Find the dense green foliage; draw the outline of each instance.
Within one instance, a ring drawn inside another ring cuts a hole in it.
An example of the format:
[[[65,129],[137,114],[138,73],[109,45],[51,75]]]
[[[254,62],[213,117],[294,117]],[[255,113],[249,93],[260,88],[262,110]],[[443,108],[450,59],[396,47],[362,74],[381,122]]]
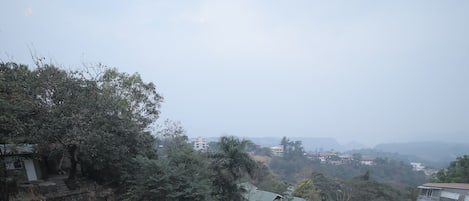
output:
[[[214,197],[218,200],[226,200],[239,201],[244,200],[242,188],[239,185],[241,179],[247,174],[251,176],[253,175],[256,165],[255,161],[250,157],[246,151],[248,141],[238,139],[232,136],[223,136],[218,143],[219,152],[211,154],[211,168],[213,171],[213,184]]]
[[[319,195],[316,189],[316,187],[312,179],[302,179],[293,187],[293,191],[292,195],[294,196],[303,198],[307,200],[308,201],[312,201],[317,200],[319,199]]]
[[[359,201],[368,200],[393,201],[397,200],[408,201],[412,201],[416,199],[416,189],[413,187],[405,187],[382,183],[370,179],[369,173],[345,180],[341,180],[336,178],[324,176],[322,173],[314,173],[309,177],[313,180],[321,201]]]
[[[462,183],[469,183],[469,155],[465,155],[461,157],[459,157],[454,161],[451,162],[448,167],[440,170],[436,173],[432,179],[433,182]]]
[[[281,179],[287,181],[291,183],[295,183],[306,176],[301,173],[306,172],[310,173],[308,171],[313,164],[313,162],[307,159],[304,155],[304,150],[301,141],[294,141],[296,142],[291,141],[284,136],[280,144],[284,147],[284,155],[281,157],[273,157],[271,162],[269,166],[275,173],[279,175]]]
[[[364,165],[359,162],[361,155],[357,154],[353,155],[353,160],[342,164],[322,164],[318,161],[312,160],[301,154],[286,154],[282,157],[273,157],[269,165],[273,172],[283,179],[297,186],[296,193],[294,190],[294,195],[308,199],[317,199],[324,201],[349,200],[347,201],[378,200],[414,200],[415,196],[415,190],[414,186],[422,183],[426,180],[423,172],[415,172],[410,165],[400,161],[383,158],[378,158],[374,161],[375,165]],[[288,146],[301,146],[301,143],[293,143],[285,138],[279,143]],[[310,191],[315,193],[304,193],[308,191],[300,190],[299,186],[308,186],[308,189],[315,189]],[[294,150],[294,147],[289,150]],[[303,150],[300,148],[296,150]]]
[[[34,89],[31,87],[34,81],[33,78],[32,73],[27,66],[13,63],[0,63],[0,140],[1,143],[11,142],[11,139],[21,140],[32,130],[31,125],[37,117],[38,112],[37,103],[34,99]]]
[[[164,146],[159,149],[160,155],[165,160],[159,159],[154,159],[138,156],[131,161],[135,164],[133,168],[127,172],[128,179],[125,185],[128,187],[125,197],[128,200],[200,200],[198,201],[212,200],[211,182],[209,172],[207,160],[207,155],[200,152],[194,151],[190,145],[185,142],[183,136],[164,138]]]
[[[372,173],[371,175],[373,179],[382,182],[393,183],[403,185],[415,186],[420,184],[428,180],[423,171],[418,172],[413,170],[411,165],[400,161],[384,158],[376,158],[374,161],[375,165],[363,165],[356,161],[353,161],[350,163],[338,165],[328,164],[319,164],[317,163],[313,164],[313,168],[318,171],[325,174],[343,179],[348,179],[353,177],[364,173],[368,171]]]
[[[149,132],[159,116],[159,109],[162,98],[157,92],[154,84],[144,82],[138,74],[121,73],[116,70],[97,65],[95,74],[88,71],[66,71],[49,64],[44,64],[39,60],[36,68],[30,69],[26,66],[13,63],[0,63],[0,143],[28,143],[37,145],[39,157],[44,163],[61,161],[65,157],[71,164],[67,168],[69,183],[73,184],[77,176],[82,176],[115,188],[122,198],[128,200],[244,200],[239,184],[243,178],[252,178],[259,183],[265,182],[265,167],[255,162],[246,152],[248,142],[234,137],[222,137],[217,144],[218,149],[209,153],[194,151],[188,141],[184,131],[179,124],[167,121],[157,133]],[[7,192],[7,178],[13,178],[5,172],[5,164],[1,163],[2,192]],[[47,172],[52,173],[58,170],[63,171],[61,166],[46,165]],[[5,196],[1,200],[9,200]]]
[[[342,194],[342,198],[350,197],[350,201],[361,201],[365,200],[374,201],[393,201],[397,200],[404,201],[414,201],[415,199],[414,188],[404,188],[383,183],[381,183],[371,180],[366,180],[358,178],[356,179],[352,179],[346,182],[344,186],[339,193]]]

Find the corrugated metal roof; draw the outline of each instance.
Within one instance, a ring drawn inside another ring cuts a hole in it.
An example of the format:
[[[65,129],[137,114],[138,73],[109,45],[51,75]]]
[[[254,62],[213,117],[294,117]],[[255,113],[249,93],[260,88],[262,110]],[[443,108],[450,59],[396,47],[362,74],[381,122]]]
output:
[[[421,186],[426,187],[430,187],[445,188],[462,189],[469,190],[469,183],[426,183]]]
[[[27,154],[31,154],[35,152],[34,145],[32,144],[0,144],[0,153],[3,155],[16,155]]]

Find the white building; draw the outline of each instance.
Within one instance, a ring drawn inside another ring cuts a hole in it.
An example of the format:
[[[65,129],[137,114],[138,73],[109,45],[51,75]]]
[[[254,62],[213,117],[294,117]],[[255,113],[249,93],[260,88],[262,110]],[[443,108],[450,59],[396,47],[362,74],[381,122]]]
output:
[[[425,169],[425,166],[422,165],[422,163],[414,162],[409,163],[412,165],[414,171],[421,171]]]
[[[209,146],[206,140],[207,139],[202,137],[198,137],[194,139],[192,143],[193,145],[194,150],[200,151],[198,150],[207,151]]]
[[[361,162],[360,160],[360,164],[364,165],[368,165],[371,166],[376,164],[374,162],[375,158],[371,157],[362,157]]]
[[[277,156],[282,157],[284,153],[284,151],[283,146],[279,145],[280,146],[276,146],[270,147],[270,148],[274,156]]]

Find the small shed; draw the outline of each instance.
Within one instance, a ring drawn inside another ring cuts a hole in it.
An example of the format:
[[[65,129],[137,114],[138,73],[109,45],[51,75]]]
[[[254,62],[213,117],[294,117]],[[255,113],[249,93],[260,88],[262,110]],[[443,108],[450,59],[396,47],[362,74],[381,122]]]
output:
[[[39,163],[36,158],[36,152],[33,144],[0,144],[0,156],[5,163],[5,167],[7,171],[8,176],[15,176],[18,181],[22,182],[31,181],[35,181],[42,177],[41,173]]]

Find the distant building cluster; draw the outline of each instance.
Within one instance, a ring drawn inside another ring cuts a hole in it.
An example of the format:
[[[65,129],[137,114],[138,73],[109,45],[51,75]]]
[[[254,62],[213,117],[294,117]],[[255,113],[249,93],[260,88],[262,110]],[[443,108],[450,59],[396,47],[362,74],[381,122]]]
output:
[[[333,151],[328,151],[312,153],[305,153],[303,154],[312,160],[317,160],[321,162],[319,163],[326,164],[339,165],[351,163],[353,161],[354,161],[358,160],[360,164],[365,165],[374,165],[374,162],[375,158],[373,157],[365,156],[358,158],[354,158],[353,155],[349,154],[342,154],[338,152],[331,150]],[[277,146],[273,146],[269,148],[272,152],[273,156],[281,157],[284,155],[284,151],[283,146],[279,145]]]
[[[327,151],[323,152],[317,152],[314,154],[309,154],[309,157],[313,159],[319,160],[322,164],[328,164],[337,165],[348,164],[353,162],[356,161],[363,165],[372,165],[376,164],[374,162],[375,158],[373,157],[365,156],[361,156],[357,158],[354,158],[353,155],[349,154],[342,154],[338,152],[332,151]]]
[[[425,175],[429,176],[437,172],[436,171],[436,170],[429,168],[425,167],[422,163],[418,162],[411,162],[410,165],[412,165],[414,171],[423,171]]]

